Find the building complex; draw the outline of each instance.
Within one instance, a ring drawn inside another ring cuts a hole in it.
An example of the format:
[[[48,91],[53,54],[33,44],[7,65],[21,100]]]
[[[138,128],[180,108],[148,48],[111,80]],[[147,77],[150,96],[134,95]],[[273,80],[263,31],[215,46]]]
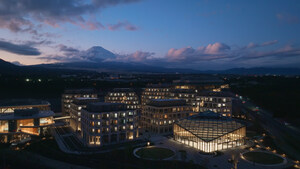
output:
[[[86,108],[87,104],[95,102],[99,102],[99,100],[98,98],[90,97],[81,97],[79,98],[74,98],[72,103],[69,105],[71,105],[70,108],[70,126],[74,132],[80,133],[81,131],[81,110],[84,108]]]
[[[50,103],[46,101],[31,99],[14,99],[10,100],[2,101],[0,103],[0,114],[5,113],[13,113],[16,109],[20,110],[21,109],[31,109],[36,108],[40,110],[50,110]]]
[[[85,145],[90,146],[100,146],[130,141],[138,138],[137,112],[133,109],[128,110],[126,104],[120,103],[108,103],[99,102],[95,103],[91,103],[87,105],[87,107],[81,110],[81,116],[82,120],[81,121],[82,137]]]
[[[170,92],[171,86],[167,84],[153,84],[151,85],[147,85],[147,86],[142,93],[141,97],[141,101],[142,105],[146,105],[149,100],[154,99],[166,99],[170,98]]]
[[[172,133],[173,128],[173,124],[176,120],[187,117],[188,116],[192,114],[193,114],[191,105],[186,104],[186,101],[181,99],[152,99],[154,100],[149,100],[147,104],[143,107],[141,117],[141,127],[145,130],[149,131],[150,132],[164,134],[168,133]]]
[[[195,148],[204,152],[213,152],[218,150],[222,150],[238,146],[243,145],[246,134],[246,127],[242,123],[238,122],[231,118],[222,116],[222,115],[215,113],[211,111],[206,112],[197,114],[175,122],[174,127],[174,139],[182,143]]]
[[[53,123],[53,118],[54,112],[53,112],[49,110],[40,110],[36,108],[32,108],[34,109],[15,109],[14,112],[10,113],[2,113],[0,116],[0,141],[4,143],[18,142],[23,140],[25,139],[29,139],[33,136],[37,136],[44,135],[47,131],[48,127],[50,127]]]
[[[232,99],[233,95],[231,93],[227,92],[219,92],[208,91],[204,92],[200,92],[198,96],[196,96],[196,99],[193,104],[193,108],[195,112],[199,112],[212,111],[216,113],[222,114],[224,116],[231,116],[232,114]]]
[[[177,99],[183,99],[185,100],[187,104],[192,105],[193,102],[195,101],[198,91],[195,86],[187,85],[177,85],[173,86],[170,92],[170,98]]]
[[[138,96],[134,90],[130,88],[115,88],[107,94],[105,98],[105,102],[110,103],[122,103],[126,104],[128,109],[139,109],[141,108],[140,101]]]
[[[93,98],[97,98],[97,94],[94,89],[66,89],[62,95],[62,101],[61,105],[62,107],[62,115],[70,115],[71,103],[73,102],[74,98],[89,98],[89,97]]]

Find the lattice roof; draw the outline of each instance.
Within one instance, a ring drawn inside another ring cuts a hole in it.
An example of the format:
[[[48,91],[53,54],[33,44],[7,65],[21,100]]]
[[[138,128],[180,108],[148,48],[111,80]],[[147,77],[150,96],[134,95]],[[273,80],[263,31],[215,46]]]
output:
[[[245,126],[245,125],[236,121],[235,120],[228,117],[225,117],[219,114],[215,113],[211,111],[207,111],[207,112],[200,113],[196,115],[191,116],[185,119],[179,121],[174,124],[176,124],[183,128],[202,140],[208,142],[218,138],[222,136],[232,132]]]

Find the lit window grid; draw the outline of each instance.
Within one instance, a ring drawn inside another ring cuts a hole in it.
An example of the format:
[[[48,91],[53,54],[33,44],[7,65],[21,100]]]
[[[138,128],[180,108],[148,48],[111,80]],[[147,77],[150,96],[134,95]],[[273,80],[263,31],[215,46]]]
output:
[[[138,137],[137,122],[136,111],[126,111],[114,112],[94,113],[90,113],[84,110],[83,109],[82,116],[82,127],[83,135],[82,133],[83,138],[89,146],[99,146],[101,145],[127,141],[132,140]]]
[[[179,125],[175,123],[174,126],[174,138],[175,140],[187,145],[195,148],[204,152],[212,152],[226,149],[242,145],[244,144],[244,140],[246,133],[246,127],[242,126],[234,130],[232,125],[225,125],[225,129],[220,126],[224,126],[222,125],[218,125],[207,127],[196,125],[192,126],[189,126],[190,131],[186,128]],[[231,132],[226,132],[226,131],[230,131]],[[212,124],[212,121],[208,121],[211,122]],[[220,128],[217,127],[219,126]]]

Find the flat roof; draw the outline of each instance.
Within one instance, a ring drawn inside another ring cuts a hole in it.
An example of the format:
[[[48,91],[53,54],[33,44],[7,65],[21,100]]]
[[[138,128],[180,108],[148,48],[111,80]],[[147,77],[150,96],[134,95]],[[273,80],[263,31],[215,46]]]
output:
[[[148,84],[147,83],[146,88],[169,88],[173,86],[170,84]]]
[[[151,99],[151,101],[150,99],[146,105],[150,106],[159,107],[166,107],[181,106],[185,106],[187,105],[185,100],[183,99]]]
[[[94,102],[99,102],[99,98],[95,98],[87,97],[89,98],[81,97],[79,98],[75,98],[72,103],[78,105],[83,105]]]
[[[63,94],[93,94],[97,92],[93,89],[91,88],[90,88],[84,88],[80,89],[66,89]]]
[[[203,91],[201,92],[197,95],[202,96],[208,96],[223,97],[234,97],[234,94],[230,92],[226,91],[217,92],[209,91]]]
[[[133,92],[135,91],[131,88],[114,88],[113,90],[108,93],[119,92]]]
[[[54,116],[54,112],[52,111],[39,111],[38,113],[29,115],[30,116],[18,115],[20,114],[10,113],[0,114],[0,120],[10,120],[27,119],[32,119],[41,118]]]
[[[22,106],[26,106],[41,105],[48,106],[51,104],[47,101],[34,99],[13,99],[9,100],[1,100],[0,103],[0,107],[7,107]]]
[[[121,111],[128,110],[126,104],[120,103],[112,103],[100,102],[97,102],[93,103],[89,103],[85,109],[90,112],[106,112],[117,111]]]

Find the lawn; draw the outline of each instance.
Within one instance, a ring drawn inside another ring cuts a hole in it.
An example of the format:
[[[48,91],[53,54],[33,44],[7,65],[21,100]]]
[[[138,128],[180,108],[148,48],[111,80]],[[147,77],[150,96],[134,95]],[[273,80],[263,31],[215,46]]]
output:
[[[85,155],[77,155],[67,154],[60,151],[55,141],[56,140],[45,140],[35,143],[31,144],[30,146],[26,147],[25,151],[28,151],[42,155],[49,158],[77,165],[85,166],[97,169],[98,168],[104,169],[108,168],[121,169],[145,169],[143,168],[152,169],[163,169],[167,168],[174,169],[183,169],[181,168],[190,169],[204,169],[203,167],[189,162],[173,161],[155,161],[149,160],[139,159],[134,156],[132,152],[137,147],[130,146],[130,145],[126,148],[122,150],[114,150],[110,152],[97,154]]]
[[[136,154],[142,158],[146,159],[150,159],[159,160],[168,158],[173,156],[174,154],[175,153],[171,150],[166,148],[156,147],[145,147],[147,148],[142,148],[137,151]]]
[[[283,158],[273,154],[262,152],[246,152],[248,153],[244,153],[243,156],[249,161],[262,164],[279,164],[283,162]]]

